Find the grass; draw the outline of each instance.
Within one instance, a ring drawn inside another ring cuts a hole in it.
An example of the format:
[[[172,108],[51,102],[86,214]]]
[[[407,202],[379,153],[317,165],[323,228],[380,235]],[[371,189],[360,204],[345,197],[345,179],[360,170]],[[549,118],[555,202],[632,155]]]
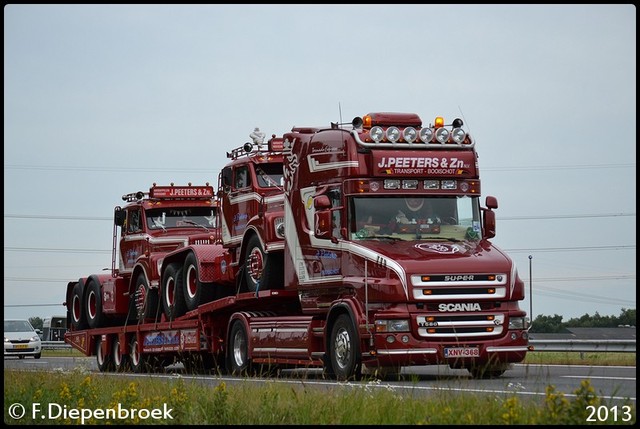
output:
[[[340,383],[330,390],[299,384],[294,386],[275,382],[256,387],[250,380],[243,383],[229,386],[222,380],[212,387],[199,379],[184,379],[178,376],[169,379],[145,378],[133,380],[107,376],[77,369],[56,374],[5,369],[4,379],[5,397],[5,423],[26,425],[37,424],[135,424],[222,425],[241,424],[264,425],[365,425],[432,424],[443,425],[490,424],[509,425],[586,424],[590,407],[615,407],[618,412],[615,419],[612,412],[598,424],[635,424],[635,404],[609,405],[598,398],[588,380],[584,380],[570,399],[549,385],[543,401],[534,401],[511,394],[481,395],[441,391],[425,396],[396,392],[389,388],[378,388],[375,381],[365,384]],[[19,419],[11,418],[23,406],[27,412]]]

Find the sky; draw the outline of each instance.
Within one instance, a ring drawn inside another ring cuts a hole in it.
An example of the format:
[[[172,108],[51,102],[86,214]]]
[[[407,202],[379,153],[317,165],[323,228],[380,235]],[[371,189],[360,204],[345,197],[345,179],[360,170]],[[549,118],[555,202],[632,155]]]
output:
[[[531,317],[561,315],[564,321],[584,315],[620,316],[622,309],[636,309],[636,9],[632,4],[580,5],[6,5],[4,13],[4,318],[63,316],[67,282],[110,268],[114,206],[123,205],[122,194],[148,190],[151,184],[217,184],[218,173],[227,161],[226,152],[243,145],[256,126],[268,135],[281,135],[295,126],[324,126],[381,111],[418,113],[425,124],[442,115],[447,123],[460,116],[476,141],[483,195],[498,198],[496,237],[491,241],[511,255],[526,286],[526,298],[521,304]]]

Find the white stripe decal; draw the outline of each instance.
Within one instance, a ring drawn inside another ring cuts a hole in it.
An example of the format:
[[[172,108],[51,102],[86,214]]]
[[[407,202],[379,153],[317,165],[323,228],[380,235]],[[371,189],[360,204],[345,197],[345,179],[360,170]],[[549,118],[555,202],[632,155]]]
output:
[[[308,155],[307,159],[310,171],[310,172],[314,172],[330,170],[338,169],[346,167],[358,167],[358,161],[331,162],[321,164],[318,160],[314,158],[314,155]]]

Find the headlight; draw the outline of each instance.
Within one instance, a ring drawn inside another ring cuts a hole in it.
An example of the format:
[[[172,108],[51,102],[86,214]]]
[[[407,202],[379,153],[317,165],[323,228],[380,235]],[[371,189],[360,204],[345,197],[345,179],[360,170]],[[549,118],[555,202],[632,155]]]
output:
[[[525,317],[512,317],[510,318],[509,319],[509,324],[508,329],[513,330],[526,330],[528,327],[527,318]]]
[[[409,332],[409,320],[405,319],[393,319],[391,320],[376,320],[375,323],[376,328],[376,332],[380,333],[385,332]]]
[[[36,336],[31,337],[30,341],[31,341],[35,342],[40,340],[40,339],[38,335],[34,335]]]

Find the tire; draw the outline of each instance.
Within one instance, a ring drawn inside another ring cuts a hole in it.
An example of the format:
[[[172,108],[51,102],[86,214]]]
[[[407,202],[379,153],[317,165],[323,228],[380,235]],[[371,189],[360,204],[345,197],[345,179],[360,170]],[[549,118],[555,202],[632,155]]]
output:
[[[71,324],[74,330],[82,330],[87,328],[88,326],[85,315],[86,310],[85,309],[84,301],[82,297],[83,295],[82,285],[78,281],[73,288],[72,295],[71,303],[69,305],[69,311],[71,315]]]
[[[336,320],[332,328],[328,346],[329,354],[329,366],[328,371],[330,375],[340,381],[345,381],[351,379],[359,380],[361,377],[361,367],[359,342],[355,327],[350,318],[347,314],[341,314]]]
[[[112,355],[108,350],[105,354],[102,349],[102,337],[98,336],[96,343],[96,359],[98,368],[100,372],[107,372],[112,371],[113,367],[112,363]]]
[[[268,290],[281,288],[283,284],[283,256],[279,253],[265,253],[262,247],[259,237],[256,235],[252,235],[249,240],[246,247],[244,259],[245,263],[245,274],[244,276],[246,289],[250,292],[255,292],[259,290]]]
[[[167,268],[163,274],[161,293],[162,295],[162,304],[163,312],[167,320],[171,321],[185,314],[186,310],[186,303],[184,299],[183,280],[182,274],[183,270],[181,265],[177,263],[171,263]]]
[[[238,376],[239,375],[247,375],[250,370],[250,362],[248,358],[248,336],[244,324],[238,320],[233,323],[230,333],[227,361],[227,367],[230,374]]]
[[[112,360],[115,372],[128,372],[129,368],[129,356],[121,353],[120,348],[120,344],[119,337],[117,334],[112,341]]]
[[[198,264],[198,261],[194,253],[189,253],[185,260],[184,264],[182,280],[183,280],[183,292],[187,310],[190,311],[195,309],[199,306],[213,300],[214,294],[214,283],[204,283],[200,281],[200,276]]]
[[[143,323],[145,321],[156,321],[158,309],[158,293],[157,289],[151,289],[143,272],[138,275],[134,286],[133,293],[130,297],[130,315],[133,314],[133,318],[139,323]]]
[[[148,371],[147,356],[141,354],[138,348],[138,342],[137,335],[134,334],[130,340],[129,353],[129,361],[131,370],[135,373],[143,373]]]
[[[84,301],[85,305],[85,313],[88,324],[90,328],[97,328],[105,326],[105,317],[103,312],[102,295],[101,287],[96,281],[90,280],[87,285],[87,290]]]
[[[34,355],[34,359],[40,359],[41,357],[41,353],[38,353]]]
[[[24,359],[25,357],[25,355],[19,355],[19,357],[18,355],[19,359]]]

